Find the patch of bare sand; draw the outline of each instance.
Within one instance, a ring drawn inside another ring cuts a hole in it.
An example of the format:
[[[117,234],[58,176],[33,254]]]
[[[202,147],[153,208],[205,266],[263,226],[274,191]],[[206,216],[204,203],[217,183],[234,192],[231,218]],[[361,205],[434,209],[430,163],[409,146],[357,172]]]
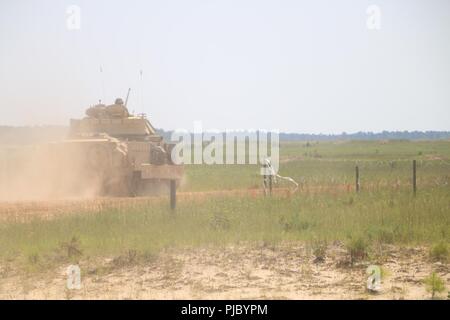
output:
[[[259,246],[230,246],[222,248],[202,248],[165,250],[153,260],[142,263],[114,264],[115,260],[107,259],[100,262],[80,261],[82,272],[82,287],[78,290],[66,290],[65,265],[52,272],[48,271],[44,274],[25,275],[13,272],[0,272],[0,299],[7,299],[426,299],[430,297],[422,281],[434,270],[445,280],[448,289],[450,278],[448,264],[429,262],[426,248],[419,247],[415,248],[384,247],[383,256],[378,259],[382,269],[388,273],[382,280],[380,293],[370,294],[365,288],[367,279],[366,270],[370,263],[360,263],[349,267],[347,254],[341,244],[335,243],[328,250],[327,257],[323,263],[314,263],[309,249],[303,245],[286,244],[275,247]],[[446,291],[442,297],[447,297]]]

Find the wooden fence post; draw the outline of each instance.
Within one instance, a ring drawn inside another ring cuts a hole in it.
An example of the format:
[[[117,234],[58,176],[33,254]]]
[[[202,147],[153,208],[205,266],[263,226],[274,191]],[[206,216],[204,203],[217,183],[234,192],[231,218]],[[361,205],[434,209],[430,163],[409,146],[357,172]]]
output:
[[[176,206],[176,180],[170,180],[170,208],[173,210],[175,210]]]
[[[359,166],[356,166],[355,169],[356,177],[355,184],[355,188],[356,192],[359,192],[360,190],[360,181],[359,170]]]
[[[272,193],[272,184],[273,178],[272,174],[270,175],[269,176],[269,194],[271,197]]]
[[[267,196],[267,189],[269,189],[269,196],[273,195],[272,194],[273,177],[273,173],[271,169],[270,164],[265,163],[262,167],[263,167],[264,173],[263,177],[264,191],[264,196]]]

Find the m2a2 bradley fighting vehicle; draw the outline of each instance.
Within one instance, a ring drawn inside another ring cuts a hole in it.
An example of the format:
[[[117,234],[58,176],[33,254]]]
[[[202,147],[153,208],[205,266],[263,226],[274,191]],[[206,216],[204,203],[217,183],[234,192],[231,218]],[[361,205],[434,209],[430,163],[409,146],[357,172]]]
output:
[[[174,144],[166,143],[156,131],[144,114],[136,116],[130,114],[127,108],[129,91],[125,103],[118,97],[112,105],[98,104],[87,109],[85,118],[77,120],[71,118],[69,136],[65,143],[76,145],[81,148],[86,160],[86,167],[101,183],[101,193],[109,195],[155,195],[171,188],[172,193],[183,176],[183,166],[174,164],[171,155]]]
[[[0,175],[4,186],[0,182],[0,199],[47,198],[98,196],[134,196],[159,195],[163,192],[170,192],[172,207],[175,202],[175,191],[184,173],[183,166],[174,164],[171,158],[171,152],[174,144],[165,143],[144,115],[135,116],[129,113],[126,102],[119,98],[111,105],[98,104],[87,109],[85,119],[71,119],[68,137],[63,141],[25,148],[21,147],[14,150],[7,150],[0,160],[2,168]]]

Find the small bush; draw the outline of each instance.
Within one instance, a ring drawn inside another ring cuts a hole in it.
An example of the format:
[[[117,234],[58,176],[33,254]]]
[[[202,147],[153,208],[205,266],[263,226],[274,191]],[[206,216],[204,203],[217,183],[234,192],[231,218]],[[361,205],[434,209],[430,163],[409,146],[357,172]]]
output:
[[[354,264],[354,262],[362,260],[368,256],[368,245],[365,239],[361,237],[354,237],[356,238],[351,238],[347,243],[346,247],[348,252],[350,256],[350,262],[352,266]]]
[[[131,250],[127,250],[124,254],[114,258],[111,262],[111,265],[117,268],[123,268],[121,267],[131,266],[136,264],[138,260],[138,255],[136,250],[129,249]]]
[[[65,242],[61,244],[61,248],[67,253],[67,257],[70,259],[71,258],[76,258],[82,255],[82,252],[80,248],[80,243],[79,239],[75,236],[73,236],[71,240],[69,242]]]
[[[431,293],[431,298],[434,299],[436,295],[436,293],[440,293],[446,290],[444,282],[440,276],[434,272],[431,275],[424,279],[424,284],[426,285],[427,291]]]
[[[326,254],[328,243],[324,240],[318,240],[316,239],[311,242],[312,253],[315,258],[314,261],[316,263],[320,263],[325,261]]]
[[[381,279],[384,279],[390,276],[391,276],[391,271],[385,267],[381,266],[380,265]]]
[[[443,242],[440,242],[432,247],[430,250],[430,256],[432,260],[436,261],[447,262],[449,256],[449,252],[447,243]]]

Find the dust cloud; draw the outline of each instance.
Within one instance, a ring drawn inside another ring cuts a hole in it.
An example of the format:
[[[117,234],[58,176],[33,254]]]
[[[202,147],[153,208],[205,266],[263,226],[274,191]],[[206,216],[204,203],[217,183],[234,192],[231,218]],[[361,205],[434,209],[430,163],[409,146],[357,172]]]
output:
[[[83,149],[80,145],[75,143],[58,142],[30,146],[10,147],[0,147],[0,201],[45,200],[68,198],[90,198],[98,195],[102,192],[103,176],[103,171]]]

